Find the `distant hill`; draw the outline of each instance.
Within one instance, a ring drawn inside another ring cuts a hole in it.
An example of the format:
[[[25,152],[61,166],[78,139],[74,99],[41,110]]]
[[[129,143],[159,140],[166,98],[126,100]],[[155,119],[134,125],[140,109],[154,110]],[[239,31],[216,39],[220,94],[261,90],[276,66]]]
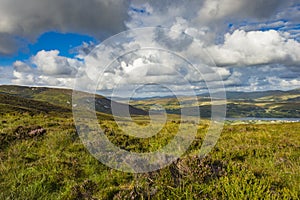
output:
[[[227,91],[226,93],[226,97],[227,99],[236,100],[242,99],[245,100],[254,100],[258,99],[273,100],[283,100],[283,99],[287,100],[286,98],[290,96],[295,96],[300,97],[300,89],[297,89],[288,91],[274,90],[267,91],[247,92],[243,92]],[[207,93],[199,95],[201,97],[209,97],[211,96]]]
[[[19,112],[42,113],[67,113],[71,114],[73,105],[72,102],[72,95],[73,91],[69,89],[64,89],[41,87],[28,87],[24,86],[4,85],[0,85],[0,103],[1,113],[8,112],[18,111]],[[119,110],[124,111],[128,109],[128,105],[120,103],[114,102],[104,97],[99,95],[95,95],[95,108],[97,112],[108,114],[111,114],[111,105],[115,106]],[[130,114],[135,115],[146,115],[149,113],[141,109],[136,108],[132,106],[129,106],[129,110]],[[81,92],[83,98],[79,101],[89,101],[91,96],[86,93]]]
[[[273,91],[251,92],[234,92],[230,91],[226,92],[227,106],[227,117],[233,118],[246,117],[279,118],[300,118],[300,89],[295,90],[285,91]],[[203,117],[210,117],[211,113],[211,100],[209,94],[200,94],[196,103],[191,97],[185,96],[180,96],[181,105],[176,97],[152,98],[136,99],[131,99],[131,104],[142,109],[147,110],[157,104],[162,105],[168,113],[175,114],[180,114],[181,106],[184,106],[191,116],[195,116],[199,115],[196,111],[200,108],[200,115]]]
[[[296,101],[300,96],[300,88],[298,89],[291,90],[287,91],[275,90],[266,91],[248,92],[246,92],[226,91],[226,98],[228,99],[237,100],[242,99],[240,100],[245,100],[266,99],[270,99],[268,100],[277,99],[285,99],[290,96],[292,101],[294,97]],[[165,100],[169,99],[173,99],[177,97],[184,98],[191,98],[188,96],[183,95],[181,96],[170,95],[168,96],[164,96],[158,97],[160,96],[148,97],[134,97],[130,99],[134,101],[153,100],[165,99]],[[204,93],[197,96],[200,98],[209,98],[211,95],[208,93]],[[117,97],[113,98],[120,101],[123,101],[128,98]],[[218,97],[218,93],[214,93],[217,95]]]

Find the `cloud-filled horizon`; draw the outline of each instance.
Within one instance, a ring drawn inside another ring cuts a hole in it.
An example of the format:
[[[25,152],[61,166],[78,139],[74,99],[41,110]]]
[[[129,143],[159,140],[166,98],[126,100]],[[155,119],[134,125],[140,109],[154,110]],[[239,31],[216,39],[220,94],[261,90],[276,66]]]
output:
[[[300,4],[295,0],[267,0],[263,1],[257,0],[250,1],[246,0],[237,1],[233,0],[187,0],[148,1],[142,0],[88,0],[84,1],[70,0],[18,0],[14,1],[6,0],[0,0],[0,84],[8,84],[73,88],[75,79],[79,77],[83,85],[89,79],[89,75],[86,57],[93,49],[110,37],[123,31],[139,28],[154,27],[166,28],[171,31],[145,31],[143,35],[128,35],[121,43],[105,47],[109,53],[113,47],[114,51],[130,49],[134,46],[151,46],[150,43],[158,44],[168,50],[179,52],[186,57],[197,60],[205,60],[205,55],[200,55],[200,49],[205,49],[216,66],[209,66],[219,74],[227,90],[244,91],[285,90],[300,88]],[[104,77],[97,90],[109,91],[114,88],[114,84],[119,84],[126,88],[134,87],[139,83],[149,84],[154,83],[161,83],[175,90],[185,92],[186,86],[176,72],[180,72],[184,79],[190,83],[189,87],[197,92],[204,88],[204,80],[186,65],[184,61],[161,52],[151,50],[135,52],[122,57],[112,64],[111,69],[102,69]],[[206,81],[212,82],[216,85],[221,84],[199,64],[198,68],[203,70]],[[163,94],[158,88],[151,88],[148,92],[153,90]],[[157,67],[159,63],[165,67]]]

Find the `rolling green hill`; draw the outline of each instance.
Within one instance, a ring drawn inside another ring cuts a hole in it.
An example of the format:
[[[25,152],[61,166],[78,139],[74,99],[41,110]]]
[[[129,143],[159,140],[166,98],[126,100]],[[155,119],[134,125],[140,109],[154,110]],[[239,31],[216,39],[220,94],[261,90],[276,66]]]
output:
[[[55,113],[71,113],[71,109],[64,107],[52,104],[47,102],[39,101],[22,97],[8,94],[2,94],[4,93],[0,94],[0,103],[1,113],[13,112],[17,111],[23,113],[23,112],[27,112],[31,114],[42,113],[46,114]]]
[[[0,102],[1,112],[10,112],[17,111],[33,113],[60,113],[71,114],[73,105],[72,102],[72,95],[73,91],[69,89],[63,89],[40,87],[12,86],[13,85],[2,85],[0,88]],[[99,95],[95,95],[95,108],[97,112],[107,114],[111,114],[111,106],[115,106],[119,110],[124,111],[128,109],[128,105],[120,103],[114,102],[104,97]],[[130,114],[135,115],[147,115],[148,113],[144,110],[129,106],[129,110]],[[80,98],[82,98],[77,101],[82,102],[91,101],[92,95],[83,92],[79,92]]]

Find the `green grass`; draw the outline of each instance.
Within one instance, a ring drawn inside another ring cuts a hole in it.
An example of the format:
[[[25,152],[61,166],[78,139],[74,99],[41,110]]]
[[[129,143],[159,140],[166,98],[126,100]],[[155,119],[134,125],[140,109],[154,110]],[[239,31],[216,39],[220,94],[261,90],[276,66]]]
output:
[[[0,199],[138,199],[291,199],[299,199],[300,195],[300,123],[270,124],[252,124],[226,125],[220,139],[212,152],[205,159],[200,159],[195,155],[200,147],[208,125],[206,120],[199,125],[197,137],[188,151],[182,158],[168,167],[151,173],[141,174],[133,174],[116,171],[106,167],[89,154],[78,137],[71,117],[62,117],[44,114],[29,115],[25,113],[20,114],[16,113],[2,114],[0,120],[1,147],[0,152]],[[102,127],[107,129],[106,134],[112,142],[127,150],[141,152],[152,151],[166,144],[173,136],[177,129],[178,118],[167,123],[158,135],[147,139],[138,139],[125,135],[108,116],[99,117]],[[15,131],[18,126],[33,127],[39,125],[48,131],[43,136],[30,138],[17,138]],[[146,125],[148,120],[138,116],[135,122]],[[195,126],[187,121],[184,126]]]

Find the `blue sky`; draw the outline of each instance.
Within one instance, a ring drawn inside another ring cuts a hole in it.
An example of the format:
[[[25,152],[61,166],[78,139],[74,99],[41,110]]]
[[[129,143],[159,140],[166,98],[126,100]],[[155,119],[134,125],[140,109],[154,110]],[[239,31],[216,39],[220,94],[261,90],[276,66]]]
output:
[[[76,56],[75,48],[81,46],[84,42],[89,43],[89,42],[98,43],[97,39],[88,35],[86,35],[75,33],[64,33],[58,32],[51,31],[42,33],[36,41],[32,43],[28,43],[25,47],[19,49],[18,51],[11,55],[1,55],[0,66],[12,66],[15,61],[18,60],[26,61],[30,59],[31,56],[37,53],[42,50],[50,51],[51,50],[59,50],[61,56],[64,56],[72,58]]]
[[[255,1],[215,0],[188,1],[178,0],[160,2],[156,1],[100,0],[75,1],[59,0],[50,1],[26,0],[11,1],[7,0],[0,0],[0,84],[7,84],[28,85],[72,88],[77,74],[88,69],[85,59],[89,52],[102,42],[123,31],[147,27],[162,27],[170,29],[174,33],[164,34],[162,38],[152,38],[153,42],[165,41],[165,47],[171,49],[174,45],[187,47],[180,52],[190,58],[193,53],[196,42],[206,49],[216,64],[214,68],[215,72],[220,74],[227,90],[253,91],[279,89],[286,90],[300,87],[300,4],[295,0],[282,1],[278,0]],[[153,64],[153,57],[163,60],[153,53],[151,58],[138,53],[116,64],[115,73],[123,74],[122,81],[123,85],[137,84],[135,79],[141,74],[135,65],[143,63]],[[118,47],[113,44],[109,44],[113,48],[123,49],[131,44],[142,46],[150,45],[138,36],[128,36],[128,40],[124,39]],[[166,72],[155,69],[145,67],[143,80],[159,81],[166,82],[160,75]],[[110,80],[102,86],[99,86],[98,90],[112,90],[110,82],[115,83],[121,77],[109,76]],[[174,32],[183,33],[193,38],[193,42],[184,44],[184,40],[180,41]],[[199,85],[194,85],[193,88],[202,88],[200,78]],[[178,90],[184,90],[184,86],[177,85]],[[153,70],[158,78],[153,79]],[[193,74],[185,74],[186,79]],[[179,64],[170,62],[170,66]],[[176,84],[170,81],[169,85]],[[136,70],[126,70],[131,68]],[[171,76],[170,80],[175,80]]]

